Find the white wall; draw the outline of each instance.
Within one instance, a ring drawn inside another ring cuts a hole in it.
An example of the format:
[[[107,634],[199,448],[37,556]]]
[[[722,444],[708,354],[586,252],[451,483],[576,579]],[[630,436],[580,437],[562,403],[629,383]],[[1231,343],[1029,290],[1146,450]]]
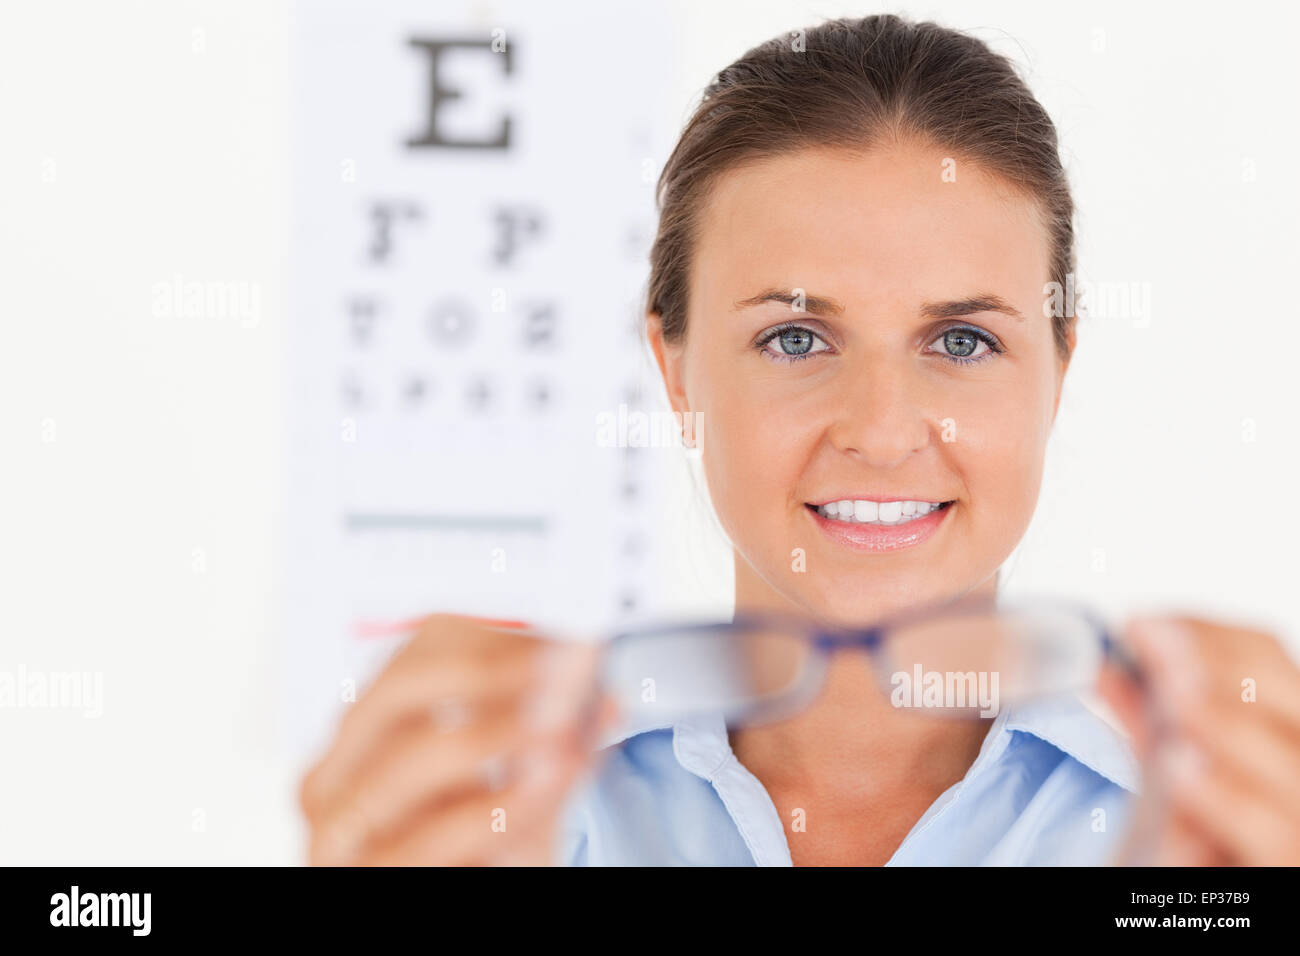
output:
[[[281,372],[289,165],[287,80],[292,11],[273,3],[83,3],[11,5],[0,16],[0,266],[4,311],[0,324],[0,670],[102,672],[104,714],[0,708],[6,786],[0,789],[0,861],[49,864],[295,862],[301,841],[292,800],[296,772],[274,746],[279,687],[276,622]],[[1009,570],[1013,591],[1071,593],[1116,614],[1137,604],[1177,605],[1229,613],[1300,634],[1291,594],[1300,521],[1290,500],[1297,473],[1291,343],[1297,309],[1284,289],[1297,263],[1300,192],[1289,164],[1300,145],[1293,120],[1295,10],[1257,3],[1160,13],[1121,3],[1053,8],[1030,3],[906,5],[905,11],[974,31],[1029,63],[1032,85],[1059,124],[1081,211],[1081,272],[1094,280],[1150,284],[1150,321],[1096,320],[1086,323],[1060,416],[1038,517]],[[858,4],[676,3],[681,47],[665,65],[680,123],[710,75],[756,42],[827,15],[870,13]],[[156,316],[153,288],[174,278],[251,283],[261,296],[257,323]],[[683,607],[726,604],[731,570],[715,540],[711,553],[669,562]],[[618,42],[610,23],[601,24],[602,42]]]
[[[292,860],[298,838],[287,795],[291,772],[264,745],[274,694],[272,608],[278,456],[276,388],[281,320],[285,169],[285,14],[266,4],[89,3],[8,5],[0,18],[0,90],[4,299],[0,384],[5,445],[0,513],[0,631],[6,668],[103,672],[103,717],[34,709],[0,711],[6,783],[0,801],[0,858],[6,862],[99,864],[272,862]],[[154,316],[153,286],[179,275],[191,280],[255,282],[262,292],[260,324]],[[55,422],[54,442],[42,442],[44,420]]]

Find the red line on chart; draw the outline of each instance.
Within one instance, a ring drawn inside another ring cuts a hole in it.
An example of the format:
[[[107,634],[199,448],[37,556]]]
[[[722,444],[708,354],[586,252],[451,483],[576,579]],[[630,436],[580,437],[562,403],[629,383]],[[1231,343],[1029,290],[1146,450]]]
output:
[[[380,638],[411,633],[417,630],[428,617],[423,616],[402,620],[361,620],[354,623],[354,635],[363,640]],[[522,630],[530,627],[529,622],[517,620],[488,618],[470,615],[456,615],[473,621],[485,627],[501,629]]]

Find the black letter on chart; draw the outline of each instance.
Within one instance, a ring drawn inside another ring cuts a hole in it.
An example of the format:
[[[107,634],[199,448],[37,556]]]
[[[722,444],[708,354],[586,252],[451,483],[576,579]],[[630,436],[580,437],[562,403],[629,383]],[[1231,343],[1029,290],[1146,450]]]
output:
[[[443,102],[461,98],[464,92],[457,88],[443,85],[439,78],[439,65],[442,54],[450,48],[467,48],[480,49],[501,61],[506,75],[511,73],[512,64],[510,46],[499,52],[492,51],[492,40],[427,40],[412,38],[408,43],[427,52],[429,59],[430,80],[426,130],[417,137],[406,141],[408,147],[474,148],[506,149],[510,146],[511,117],[507,115],[501,117],[500,131],[494,139],[448,139],[438,129],[438,109]]]

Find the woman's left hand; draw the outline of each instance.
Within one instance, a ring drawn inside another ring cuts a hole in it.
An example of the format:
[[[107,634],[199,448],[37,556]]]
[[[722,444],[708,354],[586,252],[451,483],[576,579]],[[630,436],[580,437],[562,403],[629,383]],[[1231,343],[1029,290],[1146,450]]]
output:
[[[1300,668],[1273,636],[1259,631],[1190,617],[1133,619],[1122,637],[1149,676],[1149,694],[1145,699],[1135,686],[1109,670],[1098,689],[1133,735],[1134,746],[1143,763],[1144,783],[1128,848],[1118,862],[1194,865],[1300,865]],[[1134,858],[1133,846],[1150,846],[1149,856]]]

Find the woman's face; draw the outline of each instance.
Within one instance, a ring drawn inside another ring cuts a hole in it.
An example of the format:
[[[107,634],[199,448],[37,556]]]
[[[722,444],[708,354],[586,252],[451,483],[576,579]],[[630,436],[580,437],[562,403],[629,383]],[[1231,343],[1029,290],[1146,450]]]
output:
[[[702,413],[702,460],[714,507],[737,552],[737,605],[792,607],[831,621],[858,623],[913,605],[987,589],[1031,520],[1064,371],[1042,303],[1049,274],[1049,240],[1034,203],[975,165],[947,160],[943,151],[911,143],[859,153],[832,149],[805,150],[731,170],[717,182],[702,219],[691,273],[687,336],[667,347],[652,320],[651,337],[676,411]],[[950,503],[919,518],[906,513]]]

